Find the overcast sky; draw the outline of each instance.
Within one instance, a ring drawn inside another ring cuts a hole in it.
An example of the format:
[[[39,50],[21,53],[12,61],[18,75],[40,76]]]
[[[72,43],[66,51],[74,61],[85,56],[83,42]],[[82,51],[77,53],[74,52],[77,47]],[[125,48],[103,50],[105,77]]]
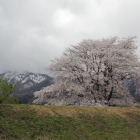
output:
[[[117,36],[120,38],[131,36],[137,36],[137,45],[140,46],[140,0],[0,0],[0,73],[11,70],[25,70],[33,72],[49,73],[44,69],[48,67],[53,59],[61,56],[65,49],[71,45],[75,45],[84,39],[97,39],[104,38],[112,36]],[[140,47],[136,53],[140,54]]]

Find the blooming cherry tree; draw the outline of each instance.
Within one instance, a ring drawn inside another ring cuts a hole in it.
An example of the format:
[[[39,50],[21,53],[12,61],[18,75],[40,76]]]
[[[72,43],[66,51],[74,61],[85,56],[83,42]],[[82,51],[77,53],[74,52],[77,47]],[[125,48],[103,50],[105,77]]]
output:
[[[117,97],[126,99],[130,98],[128,88],[124,85],[133,79],[135,82],[137,88],[136,92],[139,93],[140,81],[139,76],[140,78],[140,63],[138,57],[135,53],[137,47],[135,43],[135,37],[130,37],[123,39],[119,39],[115,37],[99,40],[84,40],[77,45],[71,47],[66,49],[62,57],[55,59],[52,63],[49,68],[51,72],[54,76],[54,84],[50,87],[46,88],[45,93],[49,92],[56,93],[58,97],[65,92],[71,93],[71,92],[77,95],[85,98],[87,94],[91,94],[95,102],[104,102],[108,103],[112,97]],[[40,97],[37,100],[41,99],[45,94],[40,95],[36,92],[36,97]]]

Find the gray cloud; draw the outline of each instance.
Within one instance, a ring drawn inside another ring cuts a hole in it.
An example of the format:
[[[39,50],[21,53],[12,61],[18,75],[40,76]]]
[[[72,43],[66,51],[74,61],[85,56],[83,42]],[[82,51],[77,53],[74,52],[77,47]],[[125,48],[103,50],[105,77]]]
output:
[[[53,59],[61,56],[65,49],[70,46],[78,43],[84,39],[93,39],[106,37],[113,36],[117,36],[121,38],[131,36],[137,36],[137,44],[140,45],[140,30],[139,32],[140,18],[139,20],[140,15],[139,11],[140,5],[140,1],[138,0],[97,0],[66,0],[68,1],[62,0],[38,0],[26,0],[22,1],[16,0],[8,1],[10,0],[0,0],[0,66],[0,73],[10,70],[27,70],[29,71],[47,73],[44,68],[47,68]],[[137,53],[140,54],[140,49],[138,49]]]

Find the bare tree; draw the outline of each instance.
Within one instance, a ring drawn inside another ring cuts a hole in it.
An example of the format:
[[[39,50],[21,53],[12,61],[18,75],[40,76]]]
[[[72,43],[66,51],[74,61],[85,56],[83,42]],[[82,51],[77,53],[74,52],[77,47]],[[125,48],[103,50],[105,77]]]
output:
[[[139,92],[140,82],[139,78],[140,76],[140,63],[138,57],[135,53],[137,47],[135,43],[134,37],[130,37],[123,39],[119,39],[115,37],[99,40],[84,40],[77,45],[71,47],[66,49],[63,56],[54,60],[50,66],[50,70],[53,75],[54,73],[54,85],[45,90],[48,90],[54,93],[54,92],[59,96],[65,91],[69,92],[69,93],[73,92],[79,96],[84,96],[89,93],[91,94],[95,102],[104,102],[108,103],[112,97],[125,98],[129,97],[129,92],[125,84],[130,80],[134,79],[137,89],[137,93]],[[42,97],[37,92],[35,97]],[[39,98],[34,102],[39,101]]]

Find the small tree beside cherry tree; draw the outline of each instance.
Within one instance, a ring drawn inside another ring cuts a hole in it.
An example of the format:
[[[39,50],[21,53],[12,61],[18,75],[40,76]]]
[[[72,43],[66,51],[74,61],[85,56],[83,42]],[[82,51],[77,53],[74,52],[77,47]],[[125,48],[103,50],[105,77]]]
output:
[[[66,49],[62,57],[55,59],[50,66],[49,69],[54,76],[54,84],[50,86],[45,88],[42,92],[36,92],[35,94],[36,100],[35,98],[34,103],[40,102],[44,100],[46,96],[50,93],[55,94],[56,98],[57,97],[61,96],[64,92],[73,93],[78,96],[82,98],[89,98],[85,95],[91,95],[96,104],[98,102],[108,104],[112,98],[117,98],[121,99],[121,103],[125,104],[129,106],[129,102],[132,102],[132,97],[131,97],[127,87],[124,85],[133,80],[135,81],[136,87],[136,94],[138,94],[140,90],[140,62],[138,56],[135,52],[137,48],[135,41],[135,37],[130,37],[122,39],[115,37],[110,37],[110,38],[98,40],[84,40],[78,44]]]

